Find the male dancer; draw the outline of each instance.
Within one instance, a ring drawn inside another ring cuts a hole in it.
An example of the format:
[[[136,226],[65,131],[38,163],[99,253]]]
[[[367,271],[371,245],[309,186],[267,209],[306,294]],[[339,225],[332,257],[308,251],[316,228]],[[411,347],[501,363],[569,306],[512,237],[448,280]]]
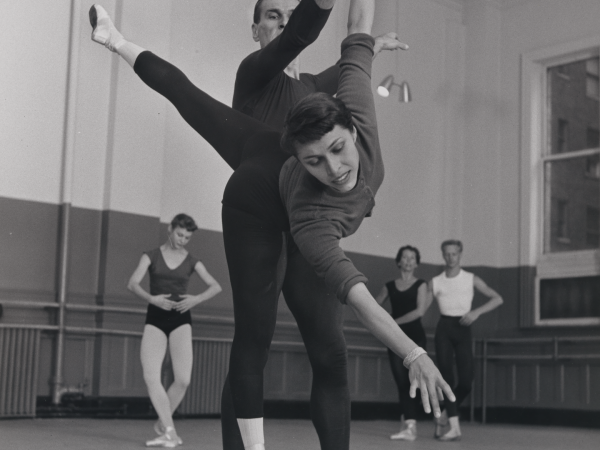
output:
[[[252,28],[253,39],[260,44],[261,49],[254,52],[244,59],[240,65],[237,72],[232,107],[280,131],[282,129],[285,117],[290,108],[299,100],[314,92],[323,92],[333,95],[338,91],[339,66],[335,64],[318,74],[300,73],[299,53],[315,41],[325,24],[336,0],[258,0],[255,6]],[[396,33],[388,33],[375,38],[374,57],[382,50],[408,49],[406,45],[399,42]],[[360,1],[350,3],[349,18],[353,15],[362,5]]]
[[[332,95],[337,92],[340,69],[337,64],[316,75],[300,73],[299,53],[318,38],[336,0],[258,0],[255,6],[252,30],[254,40],[260,43],[261,49],[251,54],[242,61],[237,72],[232,107],[278,130],[282,129],[286,114],[295,103],[313,92],[322,92]],[[347,442],[350,416],[350,401],[347,380],[346,356],[337,358],[323,358],[323,348],[345,348],[342,332],[343,306],[301,254],[290,233],[286,232],[284,236],[286,244],[283,249],[278,270],[286,303],[297,321],[311,364],[313,375],[310,406],[312,419],[321,441],[322,448],[330,448],[332,441]],[[222,400],[222,429],[224,448],[243,450],[242,438],[238,428],[239,423],[243,433],[254,427],[262,428],[262,419],[244,419],[234,412],[228,379],[225,383]],[[396,32],[375,37],[374,57],[382,50],[408,49],[406,45],[398,42]],[[350,5],[348,23],[368,10],[370,15],[374,9],[374,0],[353,0]],[[332,327],[340,330],[338,338],[332,341]],[[316,320],[316,311],[320,317]]]
[[[459,440],[461,436],[458,411],[460,404],[470,394],[473,377],[473,363],[471,325],[483,314],[493,310],[503,303],[503,298],[480,278],[472,273],[463,270],[460,265],[463,247],[462,241],[457,240],[446,240],[441,245],[442,254],[445,261],[445,270],[430,281],[430,287],[438,303],[441,314],[435,333],[435,343],[437,363],[443,377],[452,386],[454,382],[454,356],[457,364],[458,383],[453,389],[456,396],[456,402],[445,401],[446,408],[440,418],[436,420],[435,437],[443,441],[452,441]],[[474,292],[474,288],[490,299],[479,308],[471,309]],[[442,430],[449,420],[450,430],[442,435]]]

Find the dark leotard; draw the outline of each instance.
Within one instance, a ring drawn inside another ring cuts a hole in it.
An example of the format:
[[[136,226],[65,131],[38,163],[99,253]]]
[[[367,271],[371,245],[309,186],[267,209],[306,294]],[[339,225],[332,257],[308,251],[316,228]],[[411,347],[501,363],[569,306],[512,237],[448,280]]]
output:
[[[392,371],[398,390],[401,411],[404,416],[405,420],[416,419],[417,416],[418,398],[411,398],[409,394],[410,382],[407,369],[403,366],[403,360],[397,355],[388,349],[388,354]],[[391,281],[386,284],[392,308],[392,317],[396,319],[416,309],[417,305],[418,291],[425,281],[419,278],[407,289],[403,291],[399,291],[396,286],[395,281]],[[420,318],[418,318],[410,322],[398,325],[418,346],[426,348],[426,336]]]
[[[174,269],[170,269],[167,265],[165,261],[161,250],[158,248],[144,253],[150,258],[151,263],[148,269],[150,280],[150,295],[171,295],[170,299],[177,301],[181,300],[180,296],[186,294],[189,280],[195,269],[196,264],[198,260],[188,253],[188,254],[181,264]],[[155,326],[165,333],[168,337],[173,330],[185,324],[191,324],[191,314],[189,310],[183,313],[173,310],[167,311],[152,304],[148,304],[146,320],[146,324]]]

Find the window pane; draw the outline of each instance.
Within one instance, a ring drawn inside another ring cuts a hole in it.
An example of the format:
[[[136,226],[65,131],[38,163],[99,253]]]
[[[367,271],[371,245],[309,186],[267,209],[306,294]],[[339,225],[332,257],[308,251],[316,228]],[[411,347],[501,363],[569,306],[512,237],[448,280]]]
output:
[[[590,142],[595,140],[595,134],[599,127],[599,96],[598,57],[593,57],[558,66],[554,66],[547,69],[548,81],[548,102],[550,106],[549,129],[549,153],[553,154],[569,152],[590,148]]]
[[[554,279],[544,279],[540,280],[540,319],[588,318],[593,317],[600,317],[600,276],[593,276],[589,277],[585,277]]]
[[[596,170],[597,157],[583,157],[545,162],[545,183],[545,253],[593,249],[599,248],[596,230],[600,229],[599,216],[597,212],[600,208],[600,178],[590,175]]]

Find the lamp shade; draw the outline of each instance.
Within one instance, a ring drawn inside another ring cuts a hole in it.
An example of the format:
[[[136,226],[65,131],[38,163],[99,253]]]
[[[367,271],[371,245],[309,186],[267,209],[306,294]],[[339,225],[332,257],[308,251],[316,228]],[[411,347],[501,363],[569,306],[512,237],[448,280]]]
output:
[[[379,85],[377,89],[378,94],[383,97],[388,97],[390,94],[391,87],[395,84],[394,81],[393,75],[388,75]]]
[[[400,85],[400,101],[404,103],[408,103],[412,100],[409,86],[407,82],[402,82]]]
[[[394,78],[393,75],[387,75],[379,85],[377,89],[378,94],[383,97],[389,97],[391,89],[394,85],[400,87],[399,101],[403,103],[409,103],[412,99],[410,89],[408,83],[405,81],[399,84],[394,82]]]

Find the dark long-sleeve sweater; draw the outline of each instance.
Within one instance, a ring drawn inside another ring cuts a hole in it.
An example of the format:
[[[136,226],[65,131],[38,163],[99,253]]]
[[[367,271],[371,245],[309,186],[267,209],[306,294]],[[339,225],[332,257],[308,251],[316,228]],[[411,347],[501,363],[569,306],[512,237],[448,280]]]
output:
[[[316,75],[301,72],[299,81],[283,73],[284,69],[308,46],[314,42],[325,25],[331,10],[323,10],[312,0],[302,0],[293,12],[288,23],[280,35],[263,48],[251,54],[242,61],[237,72],[232,107],[278,130],[282,130],[285,117],[290,108],[299,100],[314,92],[324,92],[333,95],[338,91],[339,68],[337,64]]]
[[[343,193],[323,185],[307,172],[296,158],[288,159],[280,172],[279,183],[280,193],[288,213],[292,235],[302,254],[336,294],[343,303],[351,287],[360,282],[367,282],[366,277],[358,271],[339,245],[341,238],[351,235],[358,229],[364,217],[370,214],[375,204],[374,197],[383,180],[384,172],[379,143],[375,110],[371,87],[371,68],[374,40],[371,36],[364,34],[352,34],[342,42],[338,96],[351,111],[357,132],[356,146],[359,153],[360,166],[357,184],[351,191]]]

